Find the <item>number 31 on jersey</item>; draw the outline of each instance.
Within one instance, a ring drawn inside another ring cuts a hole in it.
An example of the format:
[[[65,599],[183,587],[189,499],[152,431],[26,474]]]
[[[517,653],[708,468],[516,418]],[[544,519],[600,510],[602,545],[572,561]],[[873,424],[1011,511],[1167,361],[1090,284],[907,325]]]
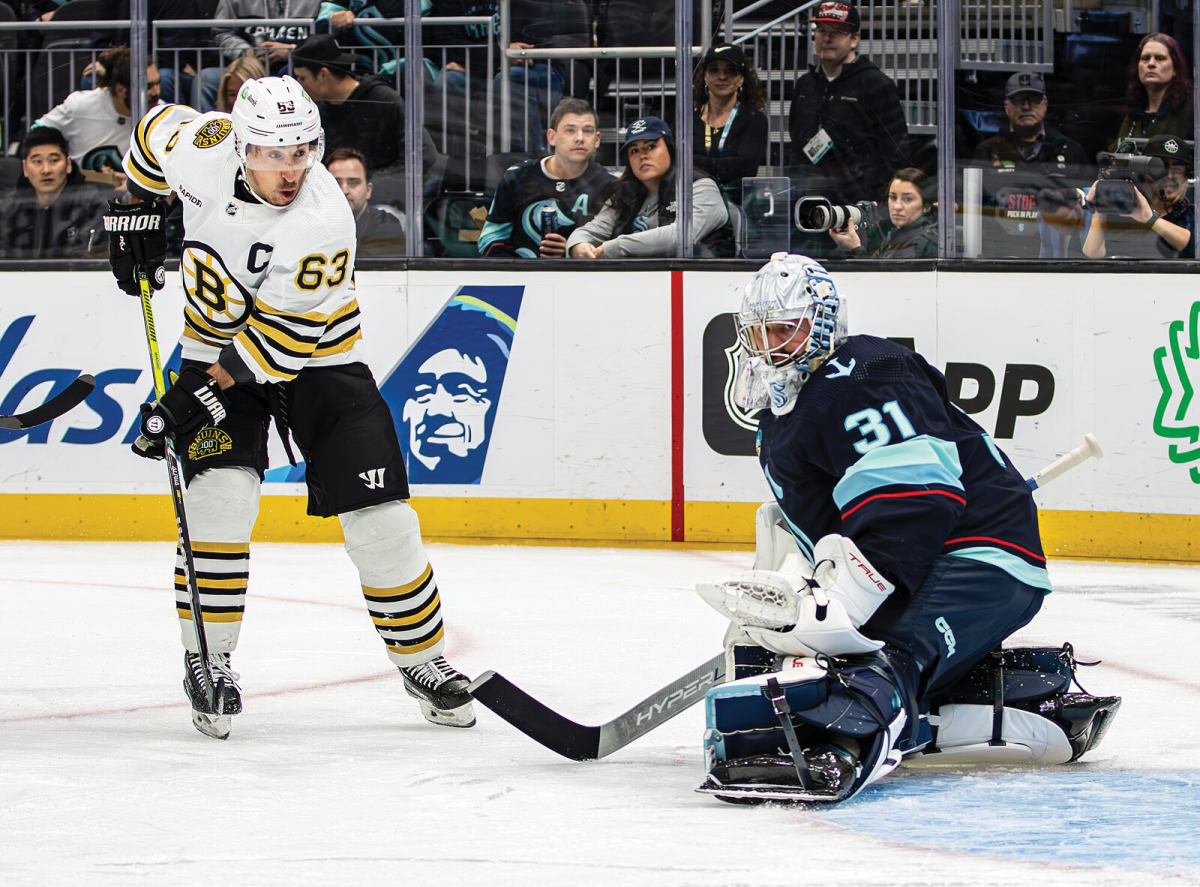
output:
[[[845,421],[845,430],[850,431],[857,429],[863,438],[854,444],[854,449],[862,455],[875,448],[887,445],[891,440],[893,435],[885,416],[890,419],[901,439],[909,439],[917,434],[896,400],[885,403],[882,407],[882,412],[873,408],[868,408],[849,415]]]

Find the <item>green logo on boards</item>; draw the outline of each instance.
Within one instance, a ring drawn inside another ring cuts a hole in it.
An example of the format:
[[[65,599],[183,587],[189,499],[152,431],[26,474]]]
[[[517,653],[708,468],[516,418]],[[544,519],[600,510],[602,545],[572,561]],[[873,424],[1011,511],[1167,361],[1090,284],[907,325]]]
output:
[[[1179,320],[1170,322],[1168,329],[1169,343],[1154,352],[1155,369],[1162,392],[1154,417],[1154,431],[1158,435],[1169,440],[1168,454],[1171,461],[1177,464],[1193,463],[1190,468],[1190,477],[1194,483],[1200,484],[1200,402],[1196,397],[1196,388],[1200,380],[1200,301],[1192,304],[1187,322]]]

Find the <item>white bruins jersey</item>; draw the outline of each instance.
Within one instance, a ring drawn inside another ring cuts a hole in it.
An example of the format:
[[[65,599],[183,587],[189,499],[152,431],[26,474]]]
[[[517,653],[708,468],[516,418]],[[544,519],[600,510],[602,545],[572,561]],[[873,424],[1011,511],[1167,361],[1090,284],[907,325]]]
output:
[[[353,275],[356,250],[355,225],[351,209],[332,175],[319,162],[309,172],[294,202],[281,209],[234,198],[240,162],[235,149],[230,116],[221,112],[200,113],[184,105],[166,105],[151,110],[135,129],[123,166],[126,174],[144,190],[164,197],[174,191],[183,206],[185,237],[180,266],[185,297],[185,325],[181,340],[184,358],[213,363],[230,343],[261,384],[292,380],[303,368],[359,362],[361,335]]]

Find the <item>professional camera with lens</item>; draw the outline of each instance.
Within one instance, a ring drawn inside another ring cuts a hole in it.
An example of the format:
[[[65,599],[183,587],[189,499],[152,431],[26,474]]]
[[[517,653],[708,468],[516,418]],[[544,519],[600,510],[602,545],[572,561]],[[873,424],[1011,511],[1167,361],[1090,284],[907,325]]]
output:
[[[1094,211],[1107,214],[1126,215],[1132,213],[1137,206],[1135,190],[1144,176],[1155,180],[1163,178],[1167,171],[1166,163],[1158,157],[1129,153],[1112,153],[1102,152],[1097,157],[1099,165],[1099,180],[1096,187],[1093,203]]]
[[[847,205],[837,205],[822,197],[804,197],[797,202],[794,213],[794,219],[797,227],[804,232],[823,232],[833,229],[841,229],[852,222],[856,229],[866,227],[878,228],[879,224],[879,205],[872,201],[862,201]]]

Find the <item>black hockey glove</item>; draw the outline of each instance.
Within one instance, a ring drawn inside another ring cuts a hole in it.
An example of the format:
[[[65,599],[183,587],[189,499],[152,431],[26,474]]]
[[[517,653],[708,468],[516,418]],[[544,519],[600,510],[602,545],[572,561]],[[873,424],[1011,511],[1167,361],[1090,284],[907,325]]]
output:
[[[172,385],[156,403],[150,405],[150,411],[143,410],[141,425],[141,436],[154,444],[160,444],[167,435],[176,437],[189,435],[208,425],[217,425],[226,416],[227,404],[218,384],[205,370],[195,367],[188,367],[174,380]],[[150,459],[155,457],[147,452]]]
[[[135,269],[137,265],[145,268],[152,292],[160,290],[165,286],[165,263],[167,248],[166,222],[167,208],[163,200],[122,205],[115,199],[109,202],[109,209],[104,216],[104,227],[109,236],[109,261],[120,288],[129,295],[141,296]]]

